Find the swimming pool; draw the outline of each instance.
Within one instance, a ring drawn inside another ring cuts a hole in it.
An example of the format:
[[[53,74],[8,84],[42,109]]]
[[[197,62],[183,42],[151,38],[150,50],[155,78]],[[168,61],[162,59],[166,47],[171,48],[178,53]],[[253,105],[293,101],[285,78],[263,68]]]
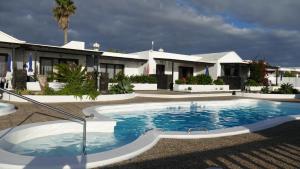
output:
[[[4,103],[0,102],[0,116],[2,116],[10,114],[15,112],[15,108],[14,105],[8,104],[9,103]]]
[[[124,105],[97,107],[93,108],[100,114],[110,118],[116,120],[117,124],[113,133],[88,133],[87,140],[87,154],[93,154],[118,148],[132,142],[149,130],[156,129],[166,132],[180,131],[178,132],[203,131],[221,129],[252,124],[260,121],[277,117],[300,114],[300,103],[277,102],[269,101],[241,99],[243,100],[192,102],[153,103],[144,104]],[[28,140],[14,145],[4,146],[0,147],[10,152],[23,155],[32,156],[45,156],[49,157],[56,156],[72,156],[81,154],[81,133],[76,134],[72,133],[59,135],[42,137]]]

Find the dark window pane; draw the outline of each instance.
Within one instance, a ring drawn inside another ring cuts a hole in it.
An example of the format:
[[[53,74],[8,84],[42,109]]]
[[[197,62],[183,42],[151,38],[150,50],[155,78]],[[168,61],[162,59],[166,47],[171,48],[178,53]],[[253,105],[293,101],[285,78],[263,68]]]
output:
[[[100,72],[102,73],[106,73],[106,64],[100,64]]]
[[[110,64],[108,64],[107,67],[107,71],[109,78],[110,79],[114,77],[114,65]]]
[[[49,59],[42,58],[41,61],[40,66],[41,68],[41,72],[39,72],[43,75],[47,75],[52,73],[53,72],[53,68],[52,61],[53,60]]]
[[[7,74],[4,73],[6,73],[7,65],[6,61],[7,63],[7,56],[1,55],[0,56],[0,76],[3,77]]]
[[[59,64],[74,64],[78,65],[78,60],[76,59],[59,59]]]
[[[124,72],[124,68],[123,65],[116,65],[115,68],[115,75],[121,72]]]

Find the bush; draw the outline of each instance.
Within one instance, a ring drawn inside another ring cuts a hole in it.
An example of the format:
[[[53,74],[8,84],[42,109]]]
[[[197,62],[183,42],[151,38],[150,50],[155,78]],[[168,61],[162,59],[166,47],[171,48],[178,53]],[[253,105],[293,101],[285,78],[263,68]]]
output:
[[[150,75],[138,75],[134,76],[130,76],[129,78],[132,83],[146,83],[153,84],[157,83],[157,81],[156,76]]]
[[[124,73],[122,72],[117,73],[112,79],[109,79],[109,83],[117,83],[121,81],[126,78],[127,79],[129,79],[129,77],[124,75]]]
[[[212,83],[212,78],[209,76],[202,74],[200,75],[188,77],[186,80],[185,78],[179,79],[174,82],[177,84],[185,84],[200,85],[211,85]]]
[[[270,91],[268,86],[264,86],[261,90],[261,93],[266,94],[268,94]]]
[[[250,79],[251,79],[257,82],[257,83],[266,85],[268,84],[268,80],[265,78],[266,74],[266,65],[265,61],[261,60],[257,61],[253,61],[250,65]]]
[[[22,95],[30,95],[35,94],[33,92],[26,89],[21,90],[17,89],[16,92],[17,94]]]
[[[96,83],[95,79],[90,75],[92,74],[87,73],[86,69],[81,66],[82,65],[70,64],[60,64],[56,66],[57,71],[58,72],[54,74],[54,78],[60,82],[64,82],[66,85],[61,90],[57,91],[52,91],[51,89],[47,89],[47,93],[53,95],[53,94],[60,95],[74,95],[75,97],[79,97],[82,99],[83,95],[88,95],[89,99],[95,100],[98,95],[100,94],[97,90]]]
[[[216,79],[218,80],[214,80],[213,83],[216,85],[224,85],[225,84],[223,80],[221,79]]]
[[[284,94],[298,94],[299,92],[298,90],[293,88],[293,85],[292,85],[288,83],[284,84],[282,84],[280,88],[276,91],[273,93]]]
[[[195,77],[197,81],[197,84],[202,85],[211,85],[212,83],[212,78],[210,76],[203,74],[199,75],[198,75]]]
[[[179,79],[174,82],[177,84],[186,84],[186,80],[183,78],[181,79]]]
[[[125,78],[121,80],[116,84],[111,86],[109,92],[112,94],[121,94],[132,93],[133,91],[133,87],[134,87],[131,83],[131,81],[127,78]]]
[[[197,84],[197,78],[193,76],[189,77],[188,77],[186,81],[187,84]]]
[[[54,91],[55,90],[51,88],[47,85],[44,90],[44,94],[47,95],[56,95],[58,94]]]
[[[254,80],[250,79],[246,81],[248,82],[245,83],[246,86],[260,86],[260,84]]]

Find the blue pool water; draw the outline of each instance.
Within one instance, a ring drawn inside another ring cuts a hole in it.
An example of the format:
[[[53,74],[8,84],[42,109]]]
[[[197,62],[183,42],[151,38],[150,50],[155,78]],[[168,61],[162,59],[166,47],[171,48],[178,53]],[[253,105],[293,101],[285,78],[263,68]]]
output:
[[[115,132],[110,134],[104,133],[89,133],[87,137],[87,150],[88,154],[106,151],[125,145],[135,140],[147,130],[155,128],[165,131],[186,131],[191,128],[198,130],[208,129],[209,130],[225,128],[244,125],[275,117],[300,114],[300,103],[284,103],[265,101],[244,101],[238,100],[236,101],[227,102],[219,101],[211,102],[207,105],[200,103],[190,103],[187,105],[174,104],[169,106],[164,106],[160,108],[156,107],[155,108],[147,107],[143,110],[129,111],[121,111],[105,114],[105,115],[117,121],[117,125],[115,128]],[[81,134],[63,134],[65,135],[48,136],[27,141],[5,149],[8,151],[24,155],[45,156],[61,156],[76,155],[80,154],[81,148],[81,143],[82,139]]]
[[[14,112],[15,109],[13,105],[5,103],[1,103],[0,101],[0,116],[4,116],[9,114],[13,112]]]

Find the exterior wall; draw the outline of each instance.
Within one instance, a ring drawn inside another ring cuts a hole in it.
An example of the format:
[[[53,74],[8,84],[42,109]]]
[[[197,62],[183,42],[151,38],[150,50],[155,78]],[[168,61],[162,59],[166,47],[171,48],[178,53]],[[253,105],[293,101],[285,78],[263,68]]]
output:
[[[218,62],[223,63],[242,63],[243,61],[239,55],[236,55],[238,54],[234,52],[230,52],[228,53],[220,59],[219,58]]]
[[[300,87],[300,77],[296,78],[298,77],[281,77],[283,78],[278,77],[278,85],[280,86],[282,84],[287,83],[291,84],[295,87]],[[271,80],[273,84],[276,84],[276,77],[269,77],[269,80]]]
[[[218,62],[212,66],[209,67],[209,75],[213,78],[211,79],[216,80],[220,75],[221,77],[221,64]]]
[[[182,85],[175,84],[174,87],[174,91],[189,92],[205,92],[222,91],[229,91],[229,85],[186,85],[182,84]],[[190,87],[190,91],[189,89]]]

